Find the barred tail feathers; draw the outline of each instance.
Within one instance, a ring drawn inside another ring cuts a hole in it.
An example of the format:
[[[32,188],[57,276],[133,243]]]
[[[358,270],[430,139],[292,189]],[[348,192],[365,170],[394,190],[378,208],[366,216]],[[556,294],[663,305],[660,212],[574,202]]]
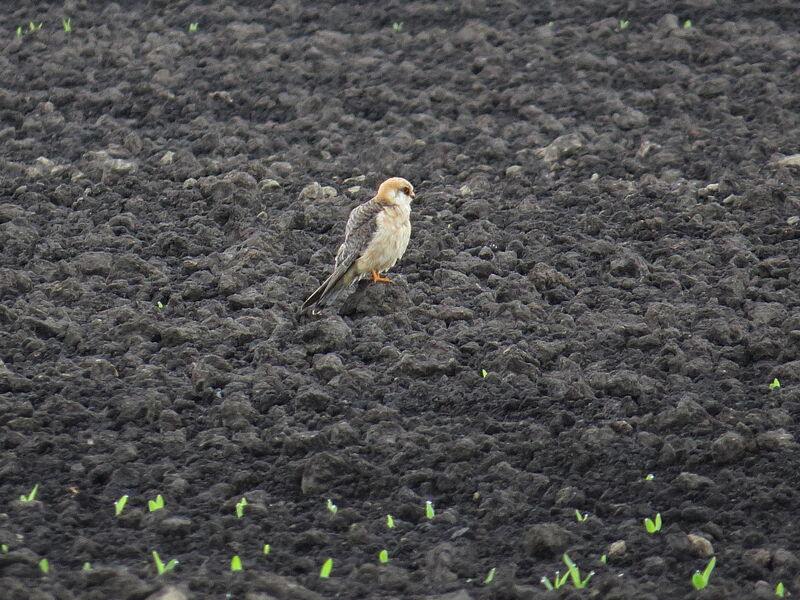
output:
[[[332,300],[342,291],[354,283],[357,278],[357,269],[354,261],[347,269],[343,266],[338,269],[315,290],[306,300],[303,304],[301,310],[305,310],[315,305],[321,305]]]

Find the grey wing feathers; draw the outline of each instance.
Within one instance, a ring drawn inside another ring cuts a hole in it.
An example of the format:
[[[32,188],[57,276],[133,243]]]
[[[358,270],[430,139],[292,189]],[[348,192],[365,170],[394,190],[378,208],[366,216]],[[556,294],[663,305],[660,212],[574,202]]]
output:
[[[371,200],[358,206],[351,211],[345,230],[345,239],[337,253],[334,271],[305,302],[301,310],[334,298],[340,291],[348,287],[358,279],[354,264],[367,247],[374,234],[376,225],[376,217],[382,209],[380,205]]]
[[[349,215],[345,230],[345,238],[337,253],[336,260],[337,269],[342,262],[351,262],[358,258],[366,248],[375,231],[376,219],[382,208],[378,203],[371,200],[354,208]]]

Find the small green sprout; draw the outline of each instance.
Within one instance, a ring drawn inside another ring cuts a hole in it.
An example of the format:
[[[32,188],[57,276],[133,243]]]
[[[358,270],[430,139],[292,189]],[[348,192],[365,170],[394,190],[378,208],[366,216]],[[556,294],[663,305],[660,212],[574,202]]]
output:
[[[87,571],[91,570],[91,563],[87,561],[88,562],[84,562],[82,568],[83,571]]]
[[[602,554],[600,558],[600,562],[604,564],[607,564],[607,556],[606,554]]]
[[[333,558],[328,558],[323,564],[320,570],[319,577],[325,579],[329,578],[332,570],[333,564]]]
[[[778,378],[774,378],[773,382],[769,384],[769,389],[771,390],[775,389],[779,389],[781,386],[780,382]]]
[[[379,556],[379,562],[383,564],[388,563],[389,558],[388,555],[388,550],[384,549],[380,551]]]
[[[581,579],[580,570],[565,552],[562,558],[568,568],[568,572],[572,580],[574,587],[578,589],[582,589],[586,587],[590,578],[594,575],[594,571],[588,573],[584,579]]]
[[[1,546],[0,544],[0,549],[3,553],[7,553],[9,552],[9,548],[8,544],[2,544]]]
[[[235,508],[236,514],[238,518],[242,518],[242,517],[244,513],[244,507],[248,504],[246,498],[242,497],[240,501],[236,504]]]
[[[161,301],[157,301],[156,305],[159,310],[163,309],[164,307],[163,303]]]
[[[435,512],[434,507],[431,501],[430,500],[426,500],[425,514],[427,519],[433,519],[435,515]]]
[[[693,586],[696,590],[704,589],[707,585],[716,563],[716,557],[712,557],[703,572],[697,571],[693,574],[691,582]]]
[[[41,30],[43,23],[39,23],[38,26],[33,22],[29,22],[29,31],[32,33]]]
[[[115,509],[115,516],[119,516],[123,511],[129,498],[130,497],[126,494],[121,497],[114,503]]]
[[[549,21],[547,24],[548,27],[553,27],[555,25],[555,21]]]
[[[150,512],[153,512],[164,508],[164,500],[161,494],[158,494],[155,500],[148,500],[148,508]]]
[[[693,24],[691,20],[689,19],[688,19],[683,23],[683,27],[684,29],[688,29],[692,28]]]
[[[486,577],[484,580],[484,584],[490,584],[493,580],[496,572],[496,568],[494,567],[492,568],[491,568]]]
[[[331,499],[327,499],[327,501],[326,506],[328,510],[332,515],[336,515],[338,511],[338,507],[333,503]]]
[[[193,33],[196,32],[197,32],[199,24],[197,22],[193,22],[188,25],[188,31]]]
[[[785,590],[783,582],[779,582],[776,587],[775,590],[775,595],[781,598],[785,597]]]
[[[562,577],[559,571],[556,571],[552,584],[546,576],[543,576],[540,581],[544,585],[547,590],[551,591],[559,588],[563,586],[569,576],[569,571],[565,572]]]
[[[629,28],[630,22],[629,20],[624,20],[622,18],[619,22],[619,29],[621,30],[625,30]]]
[[[234,555],[231,560],[230,569],[232,572],[239,571],[243,571],[242,562],[240,556]]]
[[[482,377],[485,378],[488,376],[488,371],[484,369],[482,369],[481,372]]]
[[[49,572],[49,562],[47,558],[43,558],[39,561],[38,565],[40,569],[44,574],[48,574]]]
[[[654,480],[654,474],[650,473],[646,475],[645,479],[646,481],[650,481]]]
[[[394,22],[392,25],[392,29],[394,33],[399,33],[403,31],[404,24],[401,22]]]
[[[22,26],[18,26],[18,27],[16,30],[16,36],[18,36],[19,37],[23,35],[23,28]]]
[[[71,24],[71,18],[62,18],[61,22],[63,31],[66,33],[71,33],[72,29]]]
[[[386,516],[386,522],[387,528],[391,529],[395,528],[395,523],[393,518],[392,515],[388,514]]]
[[[37,483],[28,495],[20,495],[19,500],[24,503],[33,502],[35,499],[39,488],[39,484]]]
[[[657,513],[654,520],[649,518],[644,518],[644,524],[646,529],[648,533],[652,534],[661,530],[662,525],[662,521],[661,514]]]
[[[588,512],[581,513],[577,508],[575,511],[575,515],[578,522],[583,522],[587,520],[588,518]]]
[[[269,554],[271,549],[270,544],[264,544],[263,549],[263,553],[264,555],[268,555]]]
[[[158,574],[161,575],[165,572],[173,569],[180,562],[176,559],[172,559],[166,564],[164,564],[159,555],[155,550],[152,553],[153,558]]]

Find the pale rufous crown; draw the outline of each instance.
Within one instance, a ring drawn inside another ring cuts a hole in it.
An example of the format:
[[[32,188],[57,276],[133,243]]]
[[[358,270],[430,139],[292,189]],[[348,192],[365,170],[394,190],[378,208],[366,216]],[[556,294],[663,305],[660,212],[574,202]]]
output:
[[[392,177],[383,182],[379,188],[375,199],[380,203],[392,205],[397,203],[397,199],[398,194],[403,194],[411,199],[415,199],[414,189],[411,183],[405,179],[400,177]]]

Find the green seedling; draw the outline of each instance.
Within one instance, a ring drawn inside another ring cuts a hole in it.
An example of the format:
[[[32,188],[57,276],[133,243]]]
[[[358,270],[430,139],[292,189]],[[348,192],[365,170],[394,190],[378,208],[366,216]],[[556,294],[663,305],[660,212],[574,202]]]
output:
[[[71,18],[62,18],[61,22],[63,31],[66,33],[71,33],[72,29],[71,24]]]
[[[785,597],[785,590],[783,582],[779,582],[776,587],[775,590],[775,595],[781,598]]]
[[[606,554],[602,554],[600,558],[600,562],[604,564],[607,564],[607,556]]]
[[[693,586],[696,590],[704,589],[707,585],[716,563],[716,557],[712,557],[703,572],[697,571],[693,574],[691,582]]]
[[[594,575],[594,571],[588,573],[585,578],[581,579],[580,570],[565,552],[562,558],[568,568],[568,572],[576,589],[582,589],[586,587],[590,578]]]
[[[129,498],[130,497],[126,494],[121,497],[114,503],[115,509],[115,516],[119,516],[123,511]]]
[[[496,568],[494,567],[492,568],[491,568],[486,577],[484,580],[484,584],[490,584],[493,580],[496,572]]]
[[[83,571],[87,571],[91,570],[91,563],[89,562],[84,562],[82,569]]]
[[[583,522],[587,520],[588,518],[588,512],[581,513],[577,508],[575,511],[575,515],[578,522]]]
[[[555,22],[553,21],[549,21],[547,24],[548,27],[553,27],[555,24]]]
[[[148,508],[150,512],[153,512],[164,508],[164,500],[161,494],[158,494],[155,500],[148,500]]]
[[[401,22],[394,22],[392,25],[392,29],[394,33],[399,33],[403,31],[404,24]]]
[[[546,589],[551,591],[559,588],[563,586],[569,576],[569,571],[565,572],[562,577],[559,571],[556,571],[552,584],[546,576],[543,576],[540,581],[544,585]]]
[[[781,386],[780,382],[778,378],[774,378],[773,383],[772,381],[769,385],[769,389],[771,390],[775,389],[779,389]]]
[[[430,500],[426,500],[426,504],[425,511],[427,520],[428,519],[433,519],[435,516],[435,510],[431,501]]]
[[[388,563],[389,558],[388,557],[388,550],[384,549],[380,551],[379,556],[379,562],[383,564]]]
[[[386,522],[387,528],[391,529],[395,528],[395,523],[393,518],[392,515],[388,514],[386,516]]]
[[[231,560],[230,569],[232,572],[239,571],[243,570],[241,558],[237,555],[234,555]]]
[[[19,37],[23,35],[23,28],[22,26],[18,26],[18,27],[16,30],[16,36],[18,36]]]
[[[482,369],[481,372],[482,377],[485,378],[488,376],[488,371],[484,369]]]
[[[620,20],[619,23],[619,29],[622,30],[626,30],[629,26],[631,21],[627,20]]]
[[[49,562],[47,558],[42,558],[39,562],[38,564],[39,568],[44,574],[48,574],[49,572]]]
[[[33,22],[29,22],[29,31],[32,33],[41,30],[43,23],[39,23],[38,26]]]
[[[269,554],[271,549],[270,544],[264,544],[263,549],[263,553],[264,555],[268,555]]]
[[[240,501],[237,503],[235,508],[237,517],[241,519],[244,513],[244,507],[248,504],[246,498],[242,497]]]
[[[173,569],[180,562],[176,559],[172,559],[165,565],[156,551],[153,551],[152,554],[157,571],[159,576],[165,572]]]
[[[196,32],[197,32],[199,24],[197,22],[193,22],[188,25],[188,31],[193,33]]]
[[[338,511],[338,507],[333,503],[331,499],[327,499],[327,501],[326,506],[328,510],[332,515],[336,515]]]
[[[9,551],[9,547],[7,544],[3,544],[1,545],[0,546],[0,551],[1,549],[3,553],[8,553]]]
[[[19,500],[24,503],[33,502],[35,499],[39,488],[39,484],[37,483],[28,495],[20,495]]]
[[[688,29],[692,28],[693,24],[691,20],[688,19],[684,22],[683,27],[684,29]]]
[[[323,564],[320,570],[319,577],[325,579],[329,578],[332,570],[333,564],[333,558],[328,558]]]
[[[164,307],[163,303],[161,301],[157,301],[156,305],[159,310],[163,309]]]
[[[654,474],[650,473],[646,475],[645,480],[648,481],[653,481],[654,479]]]
[[[654,520],[649,518],[644,518],[644,524],[646,529],[648,533],[652,534],[661,530],[662,524],[662,519],[660,513],[657,513]]]

